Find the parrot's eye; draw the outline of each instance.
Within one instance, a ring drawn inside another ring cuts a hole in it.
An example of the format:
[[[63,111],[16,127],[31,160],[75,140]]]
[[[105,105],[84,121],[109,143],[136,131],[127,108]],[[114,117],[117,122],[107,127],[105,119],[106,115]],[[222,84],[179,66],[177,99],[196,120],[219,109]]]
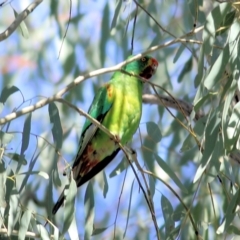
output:
[[[147,58],[143,57],[140,59],[144,62],[147,60],[145,59]]]

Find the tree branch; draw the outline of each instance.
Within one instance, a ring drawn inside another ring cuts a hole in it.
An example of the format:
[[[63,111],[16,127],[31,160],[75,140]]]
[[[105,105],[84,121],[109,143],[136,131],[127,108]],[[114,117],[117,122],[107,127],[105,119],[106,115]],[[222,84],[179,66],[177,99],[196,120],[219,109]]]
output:
[[[161,106],[168,107],[175,109],[179,111],[183,110],[185,115],[189,117],[193,109],[193,105],[183,100],[177,99],[175,100],[170,97],[159,94],[157,95],[159,96],[152,94],[144,94],[143,97],[143,103],[150,104],[156,104]],[[197,120],[203,117],[205,115],[201,112],[197,112],[195,118]],[[181,106],[181,109],[178,107]]]
[[[85,80],[89,78],[101,75],[107,73],[121,70],[122,67],[127,64],[134,61],[139,59],[143,56],[165,47],[178,43],[185,42],[201,44],[199,41],[188,39],[183,38],[179,38],[166,42],[165,44],[153,46],[146,51],[142,53],[136,55],[130,59],[122,62],[112,67],[106,68],[102,68],[88,73],[82,76],[77,77],[74,81],[61,90],[57,93],[51,97],[38,101],[36,104],[26,107],[19,111],[15,112],[12,113],[0,119],[0,125],[2,125],[12,120],[17,118],[30,112],[32,112],[50,103],[51,102],[61,99],[64,94]],[[200,31],[204,28],[202,27],[198,27],[200,28],[194,30],[194,33]],[[189,32],[182,37],[184,37],[192,34],[192,32]]]
[[[16,29],[27,16],[44,0],[35,0],[34,2],[29,5],[26,9],[17,16],[15,20],[4,32],[0,34],[0,41],[2,41],[9,37]]]
[[[34,238],[39,239],[41,236],[40,235],[33,232],[31,232],[27,231],[25,237],[26,238]],[[3,228],[1,228],[0,231],[0,236],[9,236],[8,234],[8,230]],[[15,230],[14,229],[11,233],[12,236],[17,236],[19,235],[19,231]]]

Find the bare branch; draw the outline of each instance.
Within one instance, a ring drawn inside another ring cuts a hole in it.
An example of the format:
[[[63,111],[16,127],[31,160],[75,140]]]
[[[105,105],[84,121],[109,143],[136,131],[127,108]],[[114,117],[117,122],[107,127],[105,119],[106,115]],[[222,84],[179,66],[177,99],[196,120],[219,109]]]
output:
[[[28,238],[34,238],[39,239],[41,236],[40,235],[33,232],[31,232],[27,231],[25,237]],[[8,230],[6,229],[1,228],[0,231],[0,236],[8,236]],[[17,236],[19,235],[19,231],[15,230],[13,230],[11,234],[13,236]]]
[[[2,41],[9,37],[16,29],[27,16],[44,0],[36,0],[28,6],[24,11],[19,14],[15,20],[4,32],[0,34],[0,41]]]
[[[88,73],[82,76],[77,77],[74,81],[61,90],[57,93],[51,97],[38,101],[36,104],[26,107],[19,111],[11,113],[3,118],[0,119],[0,125],[4,124],[23,115],[27,113],[32,112],[50,103],[51,102],[56,101],[62,98],[62,96],[74,87],[85,80],[89,78],[101,75],[107,73],[121,70],[122,67],[127,64],[131,62],[139,59],[143,56],[160,49],[178,43],[185,42],[198,43],[199,41],[192,40],[188,39],[185,39],[184,37],[192,34],[192,32],[189,33],[184,35],[183,38],[180,38],[169,41],[164,44],[155,46],[150,48],[146,51],[142,53],[136,55],[130,59],[122,62],[112,67],[99,69]],[[202,30],[203,28],[204,27],[200,27],[196,29],[195,28],[194,33],[195,33]]]
[[[159,96],[152,94],[144,94],[143,97],[143,103],[150,104],[156,104],[161,106],[168,107],[178,110],[183,110],[185,115],[190,116],[191,113],[193,109],[193,105],[185,101],[180,99],[176,99],[176,101],[170,97],[159,94],[157,95]],[[197,120],[204,116],[205,115],[201,112],[197,112],[195,118]],[[179,106],[181,106],[181,109],[179,109]]]

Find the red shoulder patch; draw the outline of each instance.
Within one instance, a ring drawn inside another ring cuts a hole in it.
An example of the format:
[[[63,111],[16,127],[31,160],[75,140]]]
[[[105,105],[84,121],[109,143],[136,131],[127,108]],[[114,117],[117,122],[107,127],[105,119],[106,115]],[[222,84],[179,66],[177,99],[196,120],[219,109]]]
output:
[[[110,100],[111,99],[113,94],[113,89],[112,85],[108,83],[107,85],[106,83],[107,95]]]

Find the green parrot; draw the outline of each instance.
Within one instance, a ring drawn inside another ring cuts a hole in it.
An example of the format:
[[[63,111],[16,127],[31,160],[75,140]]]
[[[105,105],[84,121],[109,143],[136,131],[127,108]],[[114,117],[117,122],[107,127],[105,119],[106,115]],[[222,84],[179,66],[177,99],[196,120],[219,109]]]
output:
[[[142,111],[142,96],[143,82],[138,79],[138,77],[131,75],[132,74],[145,78],[147,80],[153,76],[158,66],[157,60],[149,56],[145,56],[140,59],[132,62],[124,66],[123,70],[130,73],[129,75],[120,71],[115,72],[109,82],[99,89],[88,111],[89,115],[96,119],[114,135],[118,138],[122,145],[124,145],[131,140],[139,125]],[[80,146],[74,163],[72,168],[73,176],[78,187],[79,187],[85,183],[97,174],[109,164],[116,156],[120,149],[117,143],[110,137],[93,124],[87,118],[83,127],[80,142]],[[64,201],[64,190],[53,208],[52,213],[55,214],[63,203]]]

